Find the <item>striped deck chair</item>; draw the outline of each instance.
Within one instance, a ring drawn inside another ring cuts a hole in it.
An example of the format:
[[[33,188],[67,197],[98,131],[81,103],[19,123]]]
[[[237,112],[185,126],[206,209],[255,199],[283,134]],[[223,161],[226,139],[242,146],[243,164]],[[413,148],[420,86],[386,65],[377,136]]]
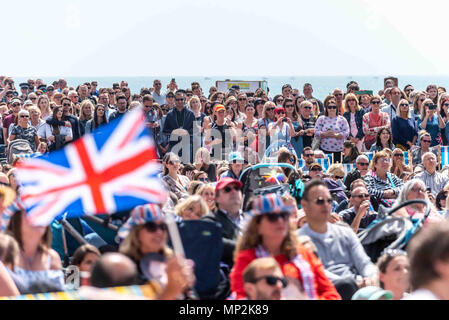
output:
[[[322,167],[324,172],[328,170],[331,164],[329,158],[327,157],[325,158],[319,158],[314,160],[314,162],[319,163]]]
[[[449,164],[449,146],[441,146],[441,167],[445,167],[444,166]]]
[[[37,157],[42,155],[42,153],[38,152],[30,154],[28,154],[22,153],[24,154],[18,154],[14,155],[14,158],[26,159],[33,158]]]
[[[342,164],[346,172],[346,174],[347,174],[352,171],[352,170],[356,168],[356,167],[355,163],[345,163],[347,164]]]
[[[363,154],[367,156],[370,162],[371,162],[374,156],[374,153],[376,152],[364,152]]]

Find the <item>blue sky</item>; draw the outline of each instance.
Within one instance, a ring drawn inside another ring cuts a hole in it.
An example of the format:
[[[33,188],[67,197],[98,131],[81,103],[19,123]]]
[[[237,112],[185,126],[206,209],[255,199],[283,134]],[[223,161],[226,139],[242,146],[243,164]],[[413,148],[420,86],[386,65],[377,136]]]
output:
[[[14,76],[160,76],[176,74],[180,76],[199,75],[204,76],[225,75],[381,75],[385,74],[408,75],[449,75],[449,67],[446,20],[449,4],[436,0],[419,1],[413,0],[344,0],[340,1],[320,0],[309,1],[267,0],[233,0],[219,1],[197,0],[182,1],[104,0],[45,0],[35,1],[28,0],[20,2],[2,2],[2,12],[12,12],[3,16],[2,42],[7,43],[0,52],[1,74]]]

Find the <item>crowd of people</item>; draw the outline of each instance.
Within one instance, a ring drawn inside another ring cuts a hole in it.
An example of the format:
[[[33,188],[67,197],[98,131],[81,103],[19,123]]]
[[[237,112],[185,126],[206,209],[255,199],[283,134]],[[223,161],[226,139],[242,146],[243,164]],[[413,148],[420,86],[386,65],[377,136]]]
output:
[[[282,92],[272,97],[265,91],[245,92],[236,84],[223,93],[213,86],[206,93],[197,81],[188,88],[178,88],[175,78],[164,87],[157,78],[150,87],[133,93],[125,80],[103,89],[95,80],[72,87],[63,79],[46,84],[40,78],[16,85],[11,77],[0,76],[1,143],[5,159],[9,144],[18,139],[27,141],[34,154],[42,154],[58,150],[89,133],[101,131],[103,126],[133,109],[140,108],[145,112],[147,128],[152,132],[161,168],[160,183],[165,185],[169,196],[167,202],[140,206],[112,221],[118,228],[116,243],[107,243],[98,237],[86,237],[88,243],[79,245],[66,266],[60,252],[54,251],[52,239],[53,228],[29,225],[24,207],[11,208],[21,189],[14,176],[19,156],[10,163],[3,162],[0,177],[1,222],[0,245],[0,296],[68,290],[68,266],[77,267],[81,286],[97,288],[138,285],[150,286],[153,299],[319,299],[323,300],[378,299],[449,299],[448,281],[449,225],[446,221],[449,185],[448,168],[440,156],[449,141],[449,96],[444,88],[431,84],[422,92],[407,84],[402,91],[393,79],[386,79],[384,88],[377,93],[361,89],[354,80],[347,84],[346,91],[337,88],[322,101],[314,96],[312,84],[304,84],[302,93],[288,84],[283,85]],[[177,254],[169,240],[168,217],[174,218],[178,226],[187,231],[195,225],[186,222],[199,221],[219,227],[219,239],[214,288],[206,292],[196,290],[199,264]],[[403,248],[382,250],[375,260],[360,240],[360,235],[385,218],[385,213],[394,209],[393,217],[424,222]],[[251,193],[243,176],[254,164],[266,161],[269,156],[275,158],[276,165],[272,174],[273,186],[285,184],[290,192],[262,192],[257,195]],[[422,199],[427,204],[417,203],[396,210],[403,202]],[[329,159],[329,166],[324,166],[322,159]],[[352,164],[348,172],[345,164]]]

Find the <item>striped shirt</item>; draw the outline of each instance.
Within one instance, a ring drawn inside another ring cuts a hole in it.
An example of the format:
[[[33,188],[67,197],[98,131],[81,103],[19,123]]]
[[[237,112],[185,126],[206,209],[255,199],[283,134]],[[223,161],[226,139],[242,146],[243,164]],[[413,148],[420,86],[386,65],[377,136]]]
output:
[[[397,198],[401,189],[404,184],[402,180],[395,175],[391,173],[386,173],[391,179],[383,180],[378,177],[375,172],[370,172],[363,177],[367,185],[367,189],[369,194],[374,197],[379,201],[383,198],[383,194],[384,190],[393,189]]]

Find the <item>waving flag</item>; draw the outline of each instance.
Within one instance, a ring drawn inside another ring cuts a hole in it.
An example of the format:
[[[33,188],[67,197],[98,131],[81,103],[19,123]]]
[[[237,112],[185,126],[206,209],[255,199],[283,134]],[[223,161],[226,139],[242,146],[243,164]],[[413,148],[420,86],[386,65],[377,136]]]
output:
[[[149,132],[145,127],[144,113],[140,109],[131,112],[101,127],[101,131],[87,134],[80,139],[60,150],[47,155],[23,161],[18,165],[17,178],[22,187],[21,198],[27,210],[28,218],[33,225],[48,226],[55,218],[60,219],[64,213],[68,213],[68,217],[98,214],[109,214],[120,211],[128,210],[140,205],[148,203],[162,203],[166,201],[167,193],[157,175],[160,171],[160,166],[155,160],[156,154],[153,140]]]

